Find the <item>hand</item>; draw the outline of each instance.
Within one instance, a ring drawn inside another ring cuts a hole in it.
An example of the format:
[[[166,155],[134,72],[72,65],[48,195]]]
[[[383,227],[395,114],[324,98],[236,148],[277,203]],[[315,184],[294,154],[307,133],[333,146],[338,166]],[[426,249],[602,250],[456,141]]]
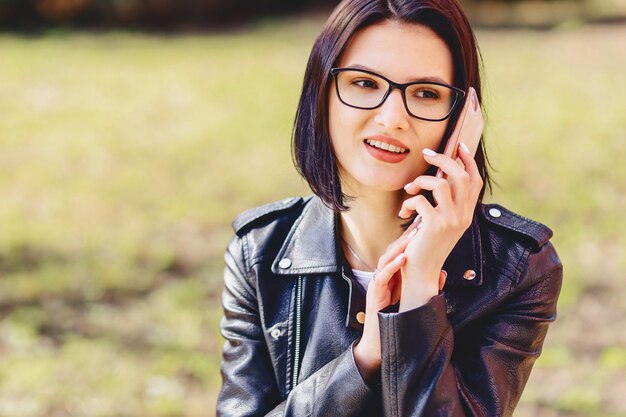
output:
[[[408,194],[416,194],[422,189],[432,191],[436,203],[435,207],[422,195],[417,195],[404,201],[399,216],[407,219],[415,210],[420,216],[420,230],[410,242],[405,251],[407,259],[402,268],[402,297],[399,311],[405,311],[423,305],[439,292],[439,272],[449,254],[464,232],[471,224],[474,211],[483,183],[476,163],[472,155],[460,143],[458,153],[462,165],[445,155],[425,150],[424,157],[427,162],[438,167],[448,176],[444,179],[426,175],[419,176],[404,188]]]
[[[372,381],[379,370],[382,362],[378,318],[377,313],[399,299],[401,283],[400,270],[406,259],[404,252],[410,240],[417,231],[417,225],[413,224],[397,239],[388,246],[386,251],[379,259],[375,273],[367,288],[365,318],[363,335],[354,348],[354,358],[361,374],[366,381]]]
[[[363,335],[354,349],[354,357],[362,376],[367,380],[372,380],[380,368],[382,360],[378,316],[378,311],[398,302],[401,296],[401,277],[400,270],[406,260],[404,252],[411,239],[417,232],[418,223],[414,223],[397,239],[388,246],[386,251],[379,260],[374,277],[368,286],[366,300],[366,310]],[[446,272],[441,270],[439,284],[441,289],[445,283]]]

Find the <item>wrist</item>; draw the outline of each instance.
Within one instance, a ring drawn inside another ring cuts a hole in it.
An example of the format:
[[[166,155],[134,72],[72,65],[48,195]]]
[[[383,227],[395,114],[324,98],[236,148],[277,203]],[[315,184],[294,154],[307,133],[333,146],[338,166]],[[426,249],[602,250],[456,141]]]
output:
[[[409,275],[402,281],[402,295],[399,307],[399,312],[407,311],[421,306],[425,304],[435,296],[439,294],[439,275],[440,269],[435,272],[429,272],[421,271],[413,276]]]
[[[365,344],[362,343],[361,339],[353,346],[353,356],[359,372],[366,383],[370,384],[378,378],[380,371],[382,361],[380,357],[376,358],[375,356],[367,353],[372,349],[367,349]]]

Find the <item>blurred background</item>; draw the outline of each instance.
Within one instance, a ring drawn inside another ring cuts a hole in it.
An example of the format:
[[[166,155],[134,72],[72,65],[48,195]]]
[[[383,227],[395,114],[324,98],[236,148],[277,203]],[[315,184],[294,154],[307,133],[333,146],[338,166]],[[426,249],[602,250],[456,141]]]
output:
[[[247,208],[289,196],[310,194],[290,162],[290,135],[305,63],[316,35],[335,2],[304,0],[0,0],[0,417],[114,416],[135,417],[212,416],[220,382],[219,365],[222,342],[218,329],[224,250],[231,233],[230,220]],[[486,143],[499,187],[487,199],[551,226],[565,275],[557,322],[553,325],[515,416],[626,416],[626,274],[626,164],[622,162],[626,153],[626,0],[496,1],[463,1],[476,29],[485,64]]]

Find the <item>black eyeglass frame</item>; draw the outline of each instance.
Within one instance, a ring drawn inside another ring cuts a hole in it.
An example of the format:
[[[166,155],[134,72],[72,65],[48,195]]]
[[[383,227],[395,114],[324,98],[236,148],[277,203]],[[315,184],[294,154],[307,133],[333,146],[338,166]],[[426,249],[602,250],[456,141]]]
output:
[[[451,115],[458,103],[462,101],[466,94],[462,89],[443,83],[427,81],[429,82],[422,81],[405,83],[396,83],[383,76],[372,71],[358,68],[338,68],[334,67],[329,70],[335,81],[335,86],[338,98],[341,102],[347,106],[358,109],[369,110],[375,109],[381,106],[386,100],[393,89],[399,89],[401,94],[406,111],[411,116],[421,120],[436,122],[446,120]],[[350,104],[344,101],[339,91],[339,84],[337,79],[338,73],[348,71],[354,71],[366,73],[380,78],[386,81],[390,85],[379,104],[371,107],[361,107]],[[406,88],[413,85],[421,85],[419,84],[436,85],[449,88],[455,93],[454,100],[450,107],[449,111],[444,117],[437,119],[433,119],[421,117],[414,114],[409,110],[406,98]]]

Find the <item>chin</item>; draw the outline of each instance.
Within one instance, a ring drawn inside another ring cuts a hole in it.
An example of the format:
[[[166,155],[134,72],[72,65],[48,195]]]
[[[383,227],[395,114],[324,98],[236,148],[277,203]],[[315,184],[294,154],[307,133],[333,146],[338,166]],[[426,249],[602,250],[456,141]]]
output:
[[[378,169],[379,167],[364,169],[364,164],[354,169],[351,173],[340,166],[340,176],[342,179],[342,186],[346,187],[345,190],[352,190],[352,192],[357,192],[356,190],[360,188],[388,192],[404,191],[403,188],[405,185],[419,176],[419,172],[409,172],[405,169]],[[353,183],[355,187],[349,186]],[[351,191],[347,191],[349,195]]]
[[[392,178],[385,178],[380,176],[378,177],[368,177],[366,180],[364,177],[363,181],[359,181],[360,183],[368,188],[375,189],[380,191],[393,192],[403,190],[403,187],[415,177],[410,178],[402,176],[402,177],[395,176]]]

